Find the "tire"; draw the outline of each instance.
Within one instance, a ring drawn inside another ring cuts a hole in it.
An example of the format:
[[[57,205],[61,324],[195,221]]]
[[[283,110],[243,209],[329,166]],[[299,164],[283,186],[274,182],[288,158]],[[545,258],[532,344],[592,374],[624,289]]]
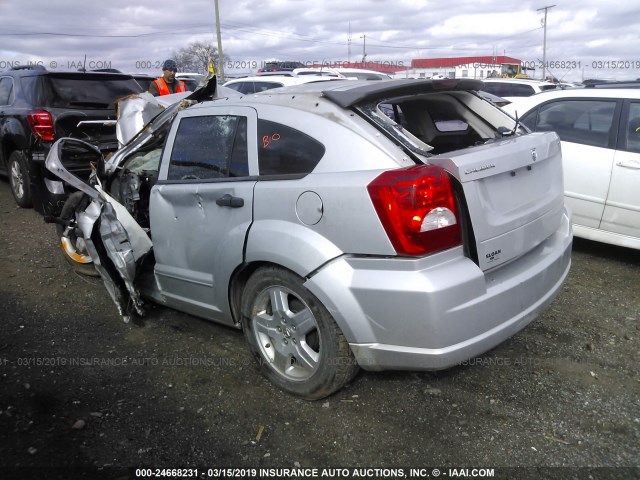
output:
[[[10,154],[8,161],[8,169],[9,181],[12,193],[16,203],[23,208],[31,208],[33,204],[32,200],[29,170],[26,155],[21,151],[15,151]]]
[[[243,330],[251,351],[256,359],[263,374],[282,390],[309,400],[317,400],[330,395],[341,388],[353,378],[359,369],[356,361],[343,334],[328,311],[316,297],[304,287],[302,279],[291,272],[277,267],[261,267],[250,277],[243,291],[241,311]]]
[[[95,268],[87,251],[84,243],[84,239],[79,228],[74,226],[66,227],[56,223],[56,231],[61,243],[63,257],[72,267],[77,272],[84,275],[98,277],[99,273]],[[67,198],[60,215],[61,219],[75,221],[77,212],[86,206],[85,198],[88,198],[83,192],[74,192]]]

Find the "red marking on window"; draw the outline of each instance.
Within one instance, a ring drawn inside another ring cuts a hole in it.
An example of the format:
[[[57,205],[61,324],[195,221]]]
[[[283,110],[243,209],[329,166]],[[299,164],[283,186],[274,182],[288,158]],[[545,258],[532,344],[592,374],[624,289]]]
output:
[[[265,134],[262,138],[263,148],[267,148],[271,143],[273,141],[277,141],[281,139],[281,135],[279,133],[275,133],[270,136]]]

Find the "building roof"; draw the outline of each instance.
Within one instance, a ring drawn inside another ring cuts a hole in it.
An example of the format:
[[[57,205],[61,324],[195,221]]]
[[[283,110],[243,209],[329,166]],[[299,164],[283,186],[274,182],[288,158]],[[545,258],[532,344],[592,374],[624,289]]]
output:
[[[504,56],[469,56],[467,57],[432,58],[426,59],[413,59],[411,62],[411,68],[436,68],[455,67],[461,65],[471,64],[498,65],[505,63],[510,63],[521,64],[520,60],[512,57]]]

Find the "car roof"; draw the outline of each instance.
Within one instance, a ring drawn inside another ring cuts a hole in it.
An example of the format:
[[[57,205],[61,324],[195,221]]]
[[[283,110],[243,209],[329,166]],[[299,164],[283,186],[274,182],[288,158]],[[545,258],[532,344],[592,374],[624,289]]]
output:
[[[536,79],[526,78],[485,78],[483,81],[487,83],[494,83],[498,82],[507,83],[515,83],[535,85],[543,86],[547,86],[551,85],[555,86],[558,85],[548,81],[544,81]]]
[[[577,99],[604,98],[619,99],[617,98],[640,99],[640,89],[634,88],[616,88],[610,89],[600,88],[596,89],[576,88],[562,89],[550,90],[538,93],[529,97],[520,97],[512,101],[512,103],[502,108],[507,112],[511,113],[517,110],[519,115],[523,114],[538,105],[549,100],[562,99]]]
[[[254,99],[264,99],[270,96],[298,94],[324,97],[340,107],[347,108],[362,102],[381,100],[386,98],[443,91],[472,91],[479,90],[483,84],[480,80],[468,79],[446,79],[442,80],[420,79],[410,79],[390,80],[382,82],[373,82],[365,80],[358,80],[328,79],[318,82],[316,76],[316,81],[306,82],[291,86],[285,89],[278,89],[268,90],[252,95]]]
[[[245,77],[231,80],[224,83],[225,86],[243,82],[254,82],[271,83],[275,82],[282,83],[283,86],[298,85],[308,83],[312,83],[335,79],[335,77],[321,76],[309,76],[295,77],[287,76],[268,75],[264,76]]]
[[[479,90],[482,86],[482,81],[471,79],[447,79],[443,80],[421,79],[400,79],[381,82],[357,81],[336,82],[334,86],[321,85],[320,87],[327,86],[323,91],[324,96],[341,106],[346,108],[365,101],[373,101],[391,97],[435,92],[441,90]]]

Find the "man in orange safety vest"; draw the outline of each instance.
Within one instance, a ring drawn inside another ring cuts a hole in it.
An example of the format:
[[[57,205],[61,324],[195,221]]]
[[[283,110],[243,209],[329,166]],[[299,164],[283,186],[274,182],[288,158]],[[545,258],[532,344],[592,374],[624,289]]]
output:
[[[169,94],[188,91],[184,82],[175,78],[177,70],[177,63],[173,60],[169,59],[164,62],[162,68],[163,72],[163,76],[160,77],[152,82],[149,88],[150,93],[155,96],[169,95]]]

